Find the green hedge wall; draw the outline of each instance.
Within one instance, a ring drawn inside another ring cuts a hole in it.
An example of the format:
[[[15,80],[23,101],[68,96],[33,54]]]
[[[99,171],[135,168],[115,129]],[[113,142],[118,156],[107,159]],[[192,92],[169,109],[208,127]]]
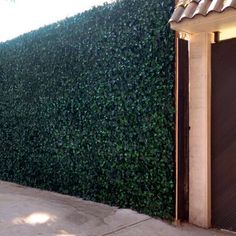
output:
[[[134,209],[152,215],[170,219],[173,215],[174,201],[174,172],[173,149],[174,111],[173,80],[174,36],[170,31],[167,23],[172,9],[173,0],[123,0],[92,9],[76,16],[29,33],[0,45],[0,166],[0,179],[44,189],[65,193],[96,201]]]

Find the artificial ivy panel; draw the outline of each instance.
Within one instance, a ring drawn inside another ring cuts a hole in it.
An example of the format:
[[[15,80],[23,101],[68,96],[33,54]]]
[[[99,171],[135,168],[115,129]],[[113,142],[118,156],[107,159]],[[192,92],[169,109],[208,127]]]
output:
[[[29,33],[0,45],[0,179],[30,186],[78,196],[82,198],[137,210],[137,211],[164,218],[172,218],[174,209],[174,163],[173,159],[174,143],[174,97],[173,93],[174,79],[174,35],[170,31],[167,23],[172,11],[173,0],[123,0],[95,8],[78,15]]]

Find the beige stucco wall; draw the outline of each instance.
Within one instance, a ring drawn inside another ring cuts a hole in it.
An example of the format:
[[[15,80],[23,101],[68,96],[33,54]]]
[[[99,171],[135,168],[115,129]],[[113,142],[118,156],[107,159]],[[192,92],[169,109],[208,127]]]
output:
[[[189,42],[189,71],[190,73],[189,78],[190,82],[189,87],[189,95],[190,99],[189,104],[189,123],[190,127],[189,140],[189,184],[189,218],[190,222],[203,227],[210,227],[211,223],[211,179],[211,168],[210,161],[211,163],[210,146],[210,137],[211,129],[210,131],[211,95],[211,73],[210,69],[211,57],[211,34],[207,33],[199,33],[191,36]]]

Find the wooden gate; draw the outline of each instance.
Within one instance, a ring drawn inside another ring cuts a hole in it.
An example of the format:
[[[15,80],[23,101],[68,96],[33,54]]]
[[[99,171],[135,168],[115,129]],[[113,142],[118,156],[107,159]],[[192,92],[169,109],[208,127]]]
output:
[[[236,231],[236,39],[232,39],[217,43],[212,45],[212,225],[216,227]]]

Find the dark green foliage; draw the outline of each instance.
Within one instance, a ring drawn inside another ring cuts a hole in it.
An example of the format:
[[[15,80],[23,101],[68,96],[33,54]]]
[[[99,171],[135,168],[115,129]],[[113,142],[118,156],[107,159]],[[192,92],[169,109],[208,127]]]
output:
[[[119,206],[132,208],[151,215],[169,218],[173,217],[174,199],[174,189],[173,132],[174,122],[173,93],[173,78],[174,36],[170,31],[167,22],[172,9],[172,0],[122,0],[110,5],[106,4],[76,16],[32,32],[0,45],[0,164],[0,179],[78,196],[83,198]]]

